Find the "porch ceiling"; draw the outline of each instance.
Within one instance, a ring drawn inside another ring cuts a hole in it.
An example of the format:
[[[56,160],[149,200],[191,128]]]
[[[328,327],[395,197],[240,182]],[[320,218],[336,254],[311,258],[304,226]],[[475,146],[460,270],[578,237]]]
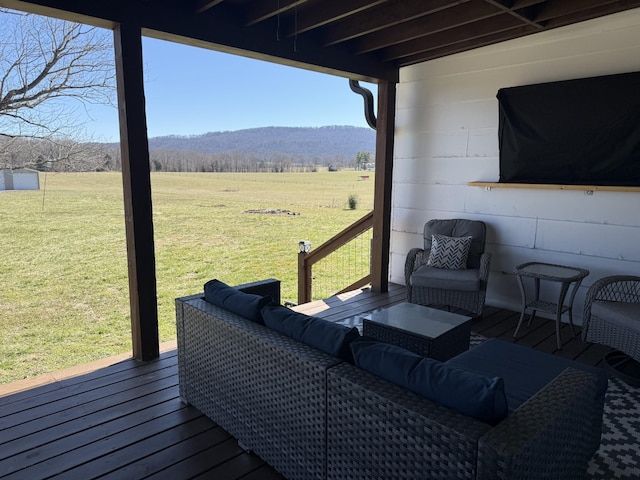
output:
[[[49,13],[76,20],[81,18],[95,24],[109,26],[117,22],[134,22],[143,27],[147,35],[340,75],[362,80],[397,80],[398,68],[472,49],[638,7],[640,0],[316,0],[94,0],[88,3],[71,0],[0,0],[0,4],[19,9]]]

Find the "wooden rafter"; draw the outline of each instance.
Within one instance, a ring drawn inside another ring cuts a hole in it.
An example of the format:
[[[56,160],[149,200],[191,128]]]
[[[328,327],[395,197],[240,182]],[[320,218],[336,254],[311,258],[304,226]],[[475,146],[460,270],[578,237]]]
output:
[[[395,0],[383,4],[365,13],[339,21],[327,27],[325,37],[325,46],[332,45],[395,26],[402,25],[406,22],[459,4],[468,2],[470,0],[433,0],[429,2],[422,0]]]
[[[366,11],[388,1],[389,0],[352,0],[348,1],[340,0],[327,0],[320,3],[314,3],[310,5],[306,5],[300,10],[297,21],[294,27],[294,22],[289,22],[290,26],[285,32],[285,36],[291,36],[302,33],[325,26]]]
[[[195,0],[195,12],[198,13],[202,13],[214,7],[222,2],[224,0]]]
[[[287,12],[292,9],[295,9],[306,2],[308,0],[278,0],[275,2],[260,2],[252,6],[252,8],[247,10],[245,17],[245,26],[251,26],[270,18]]]
[[[544,25],[541,24],[539,19],[535,18],[534,10],[537,7],[529,6],[516,9],[511,5],[511,2],[503,0],[484,0],[488,3],[502,10],[520,21],[526,25],[530,25],[538,29],[542,29]]]
[[[410,46],[408,50],[413,50],[414,40],[447,30],[491,17],[503,12],[481,0],[472,0],[467,3],[459,5],[405,22],[402,29],[386,29],[361,37],[353,42],[355,53],[365,53],[386,48],[392,45],[403,44]]]
[[[564,17],[597,7],[606,7],[607,4],[620,3],[614,0],[572,0],[570,1],[557,2],[559,1],[545,3],[540,5],[536,17],[536,21],[547,21],[559,17]]]
[[[411,42],[411,48],[408,48],[406,43],[395,45],[385,49],[381,53],[382,58],[388,60],[399,60],[414,55],[427,54],[431,51],[442,48],[473,41],[477,41],[483,37],[499,34],[505,34],[510,30],[523,28],[521,24],[511,16],[506,14],[502,14],[497,16],[493,16],[489,21],[466,23],[459,25],[454,28],[442,28],[429,35]],[[532,32],[536,30],[532,27],[530,27]]]

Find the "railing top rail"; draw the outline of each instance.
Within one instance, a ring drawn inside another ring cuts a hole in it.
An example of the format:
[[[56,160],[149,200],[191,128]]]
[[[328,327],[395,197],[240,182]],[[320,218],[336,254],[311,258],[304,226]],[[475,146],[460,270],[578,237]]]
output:
[[[328,240],[305,256],[305,261],[307,265],[311,265],[321,260],[362,233],[373,227],[373,211],[371,211],[355,222]]]

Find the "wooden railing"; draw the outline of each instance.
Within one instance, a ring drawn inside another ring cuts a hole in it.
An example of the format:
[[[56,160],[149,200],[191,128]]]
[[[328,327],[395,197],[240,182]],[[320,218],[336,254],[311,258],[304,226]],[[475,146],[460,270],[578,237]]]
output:
[[[298,303],[306,303],[314,300],[313,289],[313,266],[333,254],[338,254],[339,249],[348,248],[348,245],[367,234],[371,234],[373,227],[373,211],[372,211],[312,251],[298,253]],[[340,272],[331,276],[334,280],[351,281],[349,285],[344,285],[329,294],[323,293],[324,297],[360,288],[371,283],[371,247],[369,239],[366,247],[357,247],[357,259],[363,259],[363,248],[367,249],[366,253],[367,273],[360,278],[348,279],[347,271],[354,265],[349,265]],[[350,259],[352,264],[354,259]]]

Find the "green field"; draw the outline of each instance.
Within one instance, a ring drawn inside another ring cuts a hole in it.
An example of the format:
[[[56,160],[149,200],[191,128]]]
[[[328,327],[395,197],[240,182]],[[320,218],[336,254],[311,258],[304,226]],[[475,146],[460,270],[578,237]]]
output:
[[[132,350],[131,342],[126,253],[121,175],[117,173],[40,174],[40,191],[0,191],[0,283],[0,383],[10,382]],[[160,341],[175,339],[174,298],[199,292],[206,281],[214,277],[233,284],[273,277],[281,279],[283,300],[297,301],[297,242],[307,238],[315,248],[373,208],[373,174],[370,181],[358,181],[357,171],[335,172],[251,174],[215,173],[152,173],[153,205]],[[286,209],[299,215],[252,213],[247,210]],[[348,209],[348,198],[352,193],[358,197],[357,210]]]

